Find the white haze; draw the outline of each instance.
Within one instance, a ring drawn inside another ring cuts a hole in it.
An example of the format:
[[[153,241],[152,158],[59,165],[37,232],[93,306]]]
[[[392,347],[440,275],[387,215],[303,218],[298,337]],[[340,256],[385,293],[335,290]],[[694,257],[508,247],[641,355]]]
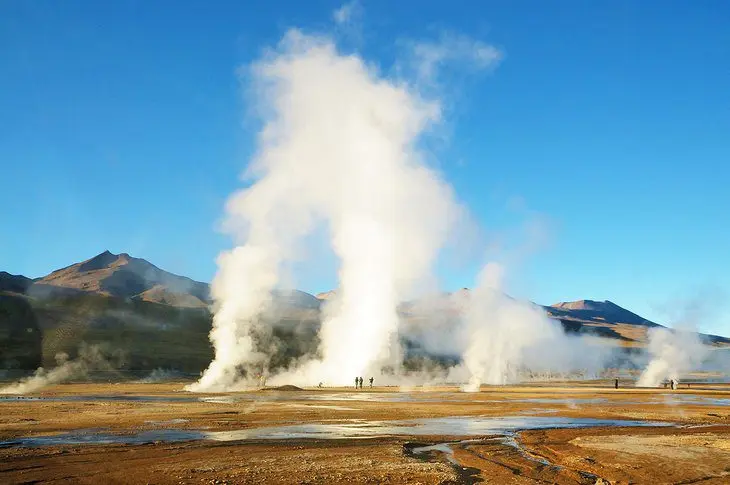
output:
[[[136,381],[136,383],[145,384],[149,384],[165,382],[172,381],[179,379],[185,375],[177,371],[174,370],[159,368],[154,369],[145,377]]]
[[[683,303],[679,309],[679,314],[675,316],[674,329],[670,329],[658,327],[649,329],[648,335],[649,341],[648,349],[649,361],[637,382],[638,387],[656,387],[669,378],[678,381],[683,374],[700,368],[706,358],[710,356],[710,348],[702,342],[697,331],[698,327],[703,321],[708,320],[716,311],[723,298],[714,291],[705,292],[698,294],[689,300]]]
[[[464,314],[461,321],[461,342],[466,344],[461,353],[462,363],[452,370],[450,377],[468,381],[463,390],[473,392],[478,391],[481,384],[501,385],[515,383],[537,375],[544,377],[554,375],[572,376],[585,375],[593,376],[601,370],[613,351],[590,337],[566,335],[559,322],[549,319],[544,309],[532,303],[511,298],[504,293],[503,285],[504,267],[492,261],[483,267],[478,279],[476,288],[469,294],[464,294]]]
[[[331,39],[291,30],[276,49],[254,65],[251,71],[264,125],[259,137],[259,150],[249,169],[256,183],[229,199],[227,226],[242,244],[218,257],[219,271],[211,287],[216,306],[211,339],[215,348],[215,358],[198,383],[188,387],[192,390],[222,390],[238,384],[242,372],[250,377],[268,366],[267,350],[258,348],[256,335],[263,332],[259,318],[269,302],[271,293],[281,282],[282,265],[296,259],[302,238],[323,223],[329,232],[331,247],[340,261],[338,296],[325,308],[318,357],[291,371],[303,383],[349,384],[353,376],[374,372],[384,364],[397,364],[400,360],[397,305],[428,277],[431,267],[460,213],[449,186],[424,164],[416,145],[426,129],[441,118],[438,100],[424,100],[412,84],[388,79],[358,56],[341,54]]]
[[[66,353],[58,353],[55,357],[57,366],[49,370],[42,368],[37,369],[33,375],[22,379],[16,383],[0,388],[0,394],[24,394],[37,391],[47,386],[62,383],[70,380],[83,378],[87,376],[89,371],[96,370],[109,370],[113,368],[99,346],[93,345],[82,345],[77,358],[70,360]]]
[[[648,349],[650,360],[647,366],[640,376],[637,382],[637,387],[658,387],[664,380],[671,379],[678,381],[683,374],[700,366],[709,349],[701,342],[697,333],[693,331],[678,330],[657,327],[649,329],[648,334],[649,342]]]

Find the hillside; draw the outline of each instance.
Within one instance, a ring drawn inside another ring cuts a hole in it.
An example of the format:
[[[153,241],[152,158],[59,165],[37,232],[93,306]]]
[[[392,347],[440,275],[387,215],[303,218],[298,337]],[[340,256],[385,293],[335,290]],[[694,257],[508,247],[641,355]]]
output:
[[[172,368],[187,372],[198,372],[210,362],[213,352],[208,339],[212,317],[206,308],[180,308],[158,303],[133,299],[129,300],[105,295],[89,293],[28,299],[42,334],[42,353],[40,365],[53,365],[56,353],[63,352],[72,357],[76,355],[82,343],[101,345],[116,356],[121,368],[130,370],[164,368]]]
[[[42,336],[35,313],[27,300],[19,295],[0,292],[0,369],[35,369],[41,361],[41,354]]]
[[[615,323],[622,323],[652,327],[659,325],[644,318],[609,301],[578,300],[580,301],[560,302],[544,308],[553,316],[584,321],[604,322]]]
[[[565,330],[569,332],[584,333],[620,340],[622,346],[635,347],[643,346],[647,342],[649,329],[662,326],[638,315],[610,301],[579,300],[568,302],[561,302],[548,306],[543,307],[550,317],[561,321]],[[719,346],[730,346],[730,338],[707,334],[700,334],[701,338],[708,344]]]
[[[178,307],[206,307],[209,303],[209,289],[207,284],[164,271],[145,260],[132,257],[125,253],[115,254],[106,251],[90,259],[55,271],[35,281],[28,289],[26,293],[34,297],[43,297],[84,293],[89,293],[127,299],[135,299],[171,305]]]
[[[29,286],[34,282],[31,279],[21,275],[13,275],[4,271],[0,271],[0,292],[25,293]]]

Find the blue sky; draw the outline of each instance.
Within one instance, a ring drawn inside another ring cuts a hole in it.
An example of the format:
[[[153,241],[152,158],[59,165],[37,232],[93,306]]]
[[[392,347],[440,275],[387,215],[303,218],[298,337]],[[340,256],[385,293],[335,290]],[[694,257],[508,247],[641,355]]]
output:
[[[730,270],[730,190],[730,4],[723,1],[512,1],[466,2],[411,2],[363,1],[358,35],[345,35],[345,44],[356,45],[364,57],[387,71],[402,40],[437,38],[444,30],[466,35],[498,47],[506,56],[497,68],[446,89],[448,142],[435,147],[439,167],[485,232],[472,253],[497,236],[505,239],[521,261],[511,272],[510,292],[544,303],[585,298],[608,299],[656,321],[665,322],[668,302],[730,291],[726,278]],[[209,282],[215,271],[215,255],[231,243],[217,229],[226,196],[242,185],[239,178],[253,149],[254,125],[245,119],[246,106],[235,71],[275,44],[289,27],[332,32],[331,15],[341,2],[176,2],[7,1],[0,3],[0,181],[0,269],[34,277],[108,249],[145,258],[168,270]],[[481,261],[474,257],[440,265],[445,288],[469,287]],[[711,299],[720,310],[701,325],[703,330],[730,335],[730,308],[722,306],[723,298]],[[299,286],[314,293],[335,284],[333,270],[306,272]]]

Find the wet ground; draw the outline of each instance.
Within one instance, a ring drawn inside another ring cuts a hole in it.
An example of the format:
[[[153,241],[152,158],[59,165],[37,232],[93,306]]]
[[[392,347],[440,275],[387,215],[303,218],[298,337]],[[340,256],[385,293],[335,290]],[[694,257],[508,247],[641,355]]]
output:
[[[730,386],[693,384],[692,388],[675,391],[625,388],[615,390],[608,381],[575,386],[568,383],[483,388],[480,393],[461,393],[455,388],[416,388],[404,393],[395,388],[263,391],[200,395],[180,391],[185,383],[149,384],[70,384],[53,387],[31,396],[0,396],[0,483],[74,482],[79,483],[238,483],[534,483],[596,483],[599,479],[609,483],[730,483]]]
[[[670,423],[632,420],[529,416],[501,417],[458,416],[439,418],[424,418],[415,420],[383,421],[354,420],[350,422],[336,424],[328,423],[315,423],[255,428],[231,431],[186,430],[173,428],[141,431],[134,433],[111,433],[93,429],[48,435],[22,437],[0,442],[0,448],[92,444],[140,444],[160,442],[176,442],[202,440],[231,442],[238,441],[306,439],[338,439],[407,436],[477,436],[492,435],[511,436],[517,431],[558,428],[670,426]],[[175,419],[165,422],[146,421],[145,424],[181,424],[189,421],[183,419]]]

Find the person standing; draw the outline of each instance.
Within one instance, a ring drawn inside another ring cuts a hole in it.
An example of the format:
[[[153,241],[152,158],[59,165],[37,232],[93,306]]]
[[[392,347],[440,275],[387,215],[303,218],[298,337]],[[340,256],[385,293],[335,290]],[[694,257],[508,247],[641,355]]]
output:
[[[618,389],[619,387],[619,380],[617,377],[615,380],[615,389]]]
[[[358,387],[359,382],[359,378],[357,377],[355,377],[355,389],[359,388]]]
[[[361,390],[363,387],[363,377],[359,377],[359,384]]]
[[[373,387],[374,377],[370,377],[369,381],[370,385],[370,389],[371,388]]]

